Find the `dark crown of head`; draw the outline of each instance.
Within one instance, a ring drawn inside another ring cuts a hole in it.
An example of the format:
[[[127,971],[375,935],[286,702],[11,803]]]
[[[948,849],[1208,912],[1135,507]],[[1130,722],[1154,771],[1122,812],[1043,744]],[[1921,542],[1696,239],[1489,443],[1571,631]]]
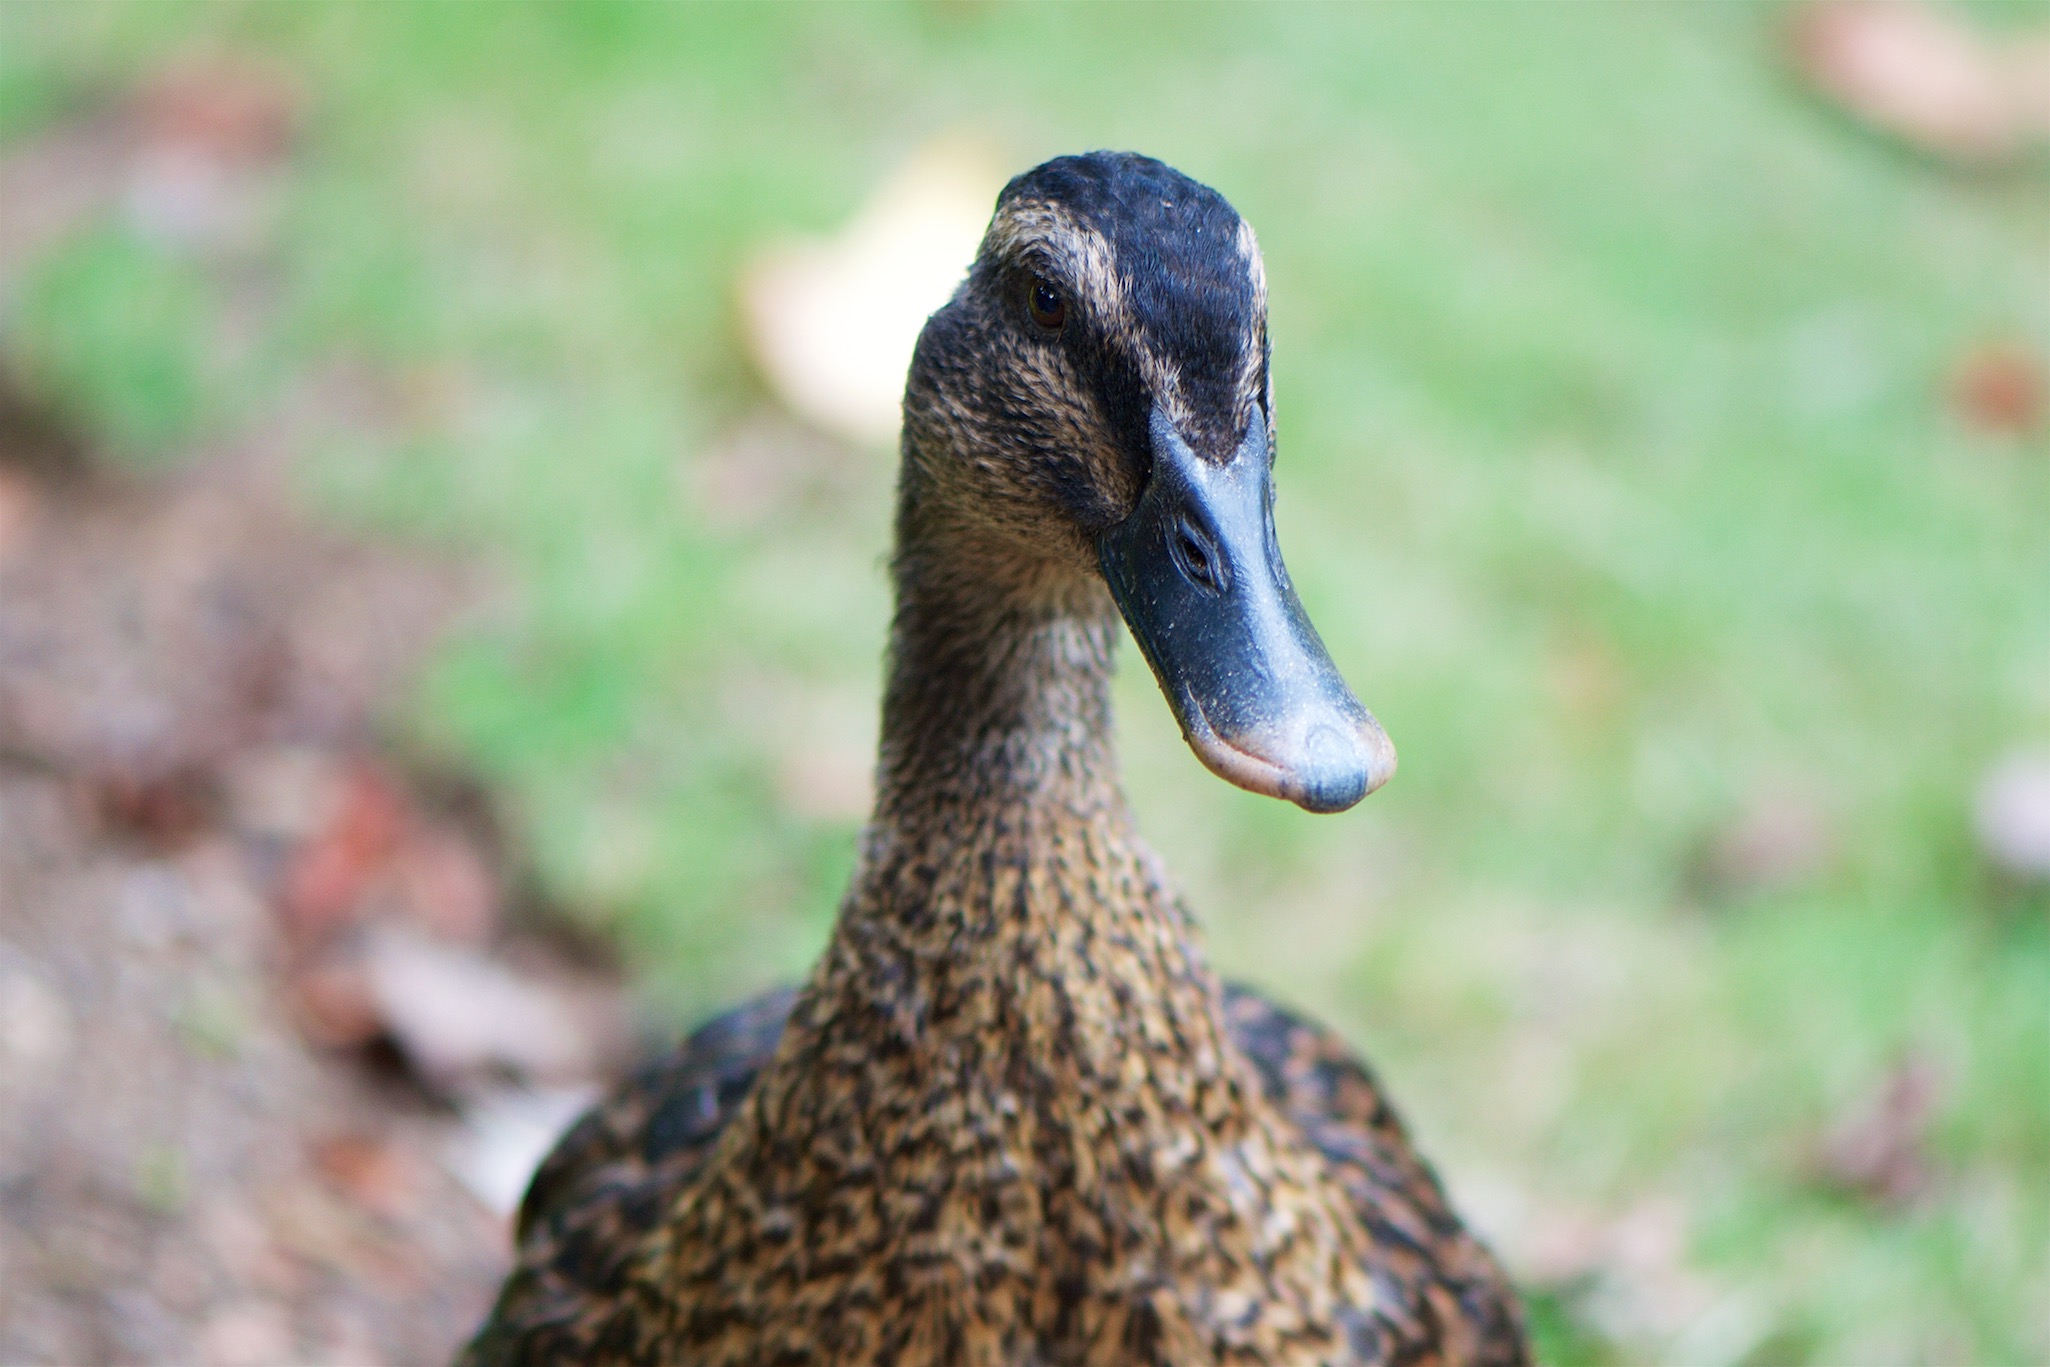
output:
[[[1221,403],[1235,407],[1240,378],[1247,373],[1248,349],[1265,346],[1260,295],[1241,235],[1241,217],[1223,196],[1157,160],[1138,154],[1101,151],[1053,159],[1012,179],[999,197],[999,210],[1023,200],[1057,205],[1109,243],[1142,344],[1174,364],[1190,408],[1203,411]]]

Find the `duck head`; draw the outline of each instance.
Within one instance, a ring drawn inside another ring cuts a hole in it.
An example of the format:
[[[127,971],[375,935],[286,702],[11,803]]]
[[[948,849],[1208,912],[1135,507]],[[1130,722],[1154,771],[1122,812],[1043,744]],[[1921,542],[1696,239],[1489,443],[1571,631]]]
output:
[[[1300,604],[1281,557],[1273,519],[1274,428],[1263,264],[1253,231],[1221,196],[1150,157],[1100,153],[1051,160],[1008,183],[966,282],[923,331],[905,402],[904,512],[923,533],[971,547],[977,570],[1044,594],[1100,578],[1138,643],[1194,752],[1210,770],[1236,785],[1323,813],[1349,808],[1392,776],[1396,753],[1381,727],[1344,682]]]

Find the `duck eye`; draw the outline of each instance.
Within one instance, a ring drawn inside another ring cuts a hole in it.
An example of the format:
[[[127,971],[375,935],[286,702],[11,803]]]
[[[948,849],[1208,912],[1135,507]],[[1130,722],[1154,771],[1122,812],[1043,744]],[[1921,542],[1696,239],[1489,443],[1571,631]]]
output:
[[[1066,303],[1059,291],[1049,282],[1043,278],[1035,278],[1028,299],[1028,308],[1034,323],[1043,328],[1053,330],[1061,328],[1066,316]]]
[[[1222,566],[1213,556],[1205,538],[1184,521],[1175,526],[1173,547],[1174,557],[1190,581],[1200,588],[1214,593],[1222,591],[1225,586]]]

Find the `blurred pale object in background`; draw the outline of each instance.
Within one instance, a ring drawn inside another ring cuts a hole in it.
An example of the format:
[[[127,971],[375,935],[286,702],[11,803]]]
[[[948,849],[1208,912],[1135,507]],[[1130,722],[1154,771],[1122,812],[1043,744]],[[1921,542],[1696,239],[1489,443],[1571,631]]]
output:
[[[1995,766],[1980,785],[1976,806],[1976,822],[1981,843],[1989,859],[2007,873],[2029,879],[2050,881],[2050,753],[2014,754]]]
[[[265,240],[274,215],[281,211],[276,177],[296,139],[306,95],[293,75],[247,57],[195,53],[158,71],[139,94],[133,116],[139,141],[126,192],[129,220],[147,236],[183,246],[217,245],[255,251]]]
[[[749,352],[779,398],[801,417],[833,434],[865,445],[895,442],[904,377],[916,339],[927,318],[949,298],[973,256],[1004,178],[995,154],[970,138],[950,135],[928,143],[884,180],[850,222],[833,238],[789,243],[766,249],[749,265],[741,281],[741,303]]]
[[[464,1108],[463,1128],[447,1147],[445,1161],[467,1188],[493,1213],[509,1219],[517,1210],[536,1169],[568,1127],[599,1097],[598,1088],[572,1086],[568,1087],[502,1087],[483,1094]]]
[[[1928,152],[1969,162],[2004,161],[2050,140],[2050,26],[2006,34],[1973,24],[1968,12],[1903,1],[1833,0],[1809,7],[1798,19],[1793,34],[1796,62],[1809,81],[1856,116]]]

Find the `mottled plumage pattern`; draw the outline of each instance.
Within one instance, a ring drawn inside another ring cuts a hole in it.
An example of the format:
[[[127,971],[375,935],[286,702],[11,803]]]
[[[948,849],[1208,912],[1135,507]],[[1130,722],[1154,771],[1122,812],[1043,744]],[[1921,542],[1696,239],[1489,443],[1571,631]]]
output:
[[[1234,1040],[1256,1067],[1268,1097],[1281,1106],[1330,1165],[1385,1259],[1375,1274],[1388,1280],[1390,1300],[1405,1305],[1405,1312],[1392,1318],[1385,1357],[1392,1362],[1461,1362],[1511,1364],[1526,1361],[1519,1307],[1496,1261],[1453,1214],[1429,1165],[1412,1149],[1403,1126],[1369,1069],[1341,1039],[1242,988],[1226,987],[1226,1013]]]
[[[893,569],[896,592],[873,814],[830,942],[805,986],[720,1019],[577,1126],[539,1174],[523,1215],[521,1261],[467,1363],[1060,1367],[1526,1362],[1516,1300],[1489,1256],[1462,1228],[1365,1070],[1331,1037],[1217,981],[1188,912],[1135,829],[1119,783],[1108,694],[1119,620],[1098,567],[1098,541],[1130,515],[1149,474],[1149,415],[1165,415],[1203,460],[1229,459],[1256,405],[1272,433],[1263,287],[1251,234],[1221,198],[1154,161],[1102,154],[1050,163],[1007,187],[969,281],[925,329],[909,375]],[[1026,304],[1042,284],[1067,301],[1059,327],[1038,324]]]
[[[521,1270],[507,1286],[495,1324],[508,1331],[502,1342],[480,1342],[473,1351],[483,1360],[522,1364],[563,1360],[575,1335],[553,1344],[537,1327],[551,1317],[573,1326],[619,1290],[621,1257],[695,1177],[718,1135],[775,1049],[796,994],[787,989],[763,995],[705,1025],[673,1053],[645,1065],[562,1139],[534,1181],[520,1214]],[[1407,1268],[1387,1272],[1391,1297],[1407,1306],[1387,1347],[1388,1362],[1461,1361],[1512,1363],[1521,1360],[1514,1310],[1491,1256],[1463,1230],[1369,1071],[1340,1040],[1245,988],[1227,984],[1223,1011],[1232,1040],[1256,1071],[1264,1096],[1279,1106],[1324,1156],[1386,1248],[1411,1250]]]
[[[697,1172],[729,1118],[751,1088],[782,1035],[796,992],[785,989],[762,995],[698,1028],[675,1053],[649,1061],[564,1135],[534,1175],[519,1212],[515,1238],[523,1247],[535,1240],[579,1245],[564,1265],[575,1279],[600,1266],[581,1246],[594,1241],[610,1247],[614,1237],[606,1227],[591,1235],[573,1235],[600,1213],[628,1227],[636,1223],[623,1213],[682,1189]],[[605,1282],[602,1272],[589,1281],[594,1288]]]

